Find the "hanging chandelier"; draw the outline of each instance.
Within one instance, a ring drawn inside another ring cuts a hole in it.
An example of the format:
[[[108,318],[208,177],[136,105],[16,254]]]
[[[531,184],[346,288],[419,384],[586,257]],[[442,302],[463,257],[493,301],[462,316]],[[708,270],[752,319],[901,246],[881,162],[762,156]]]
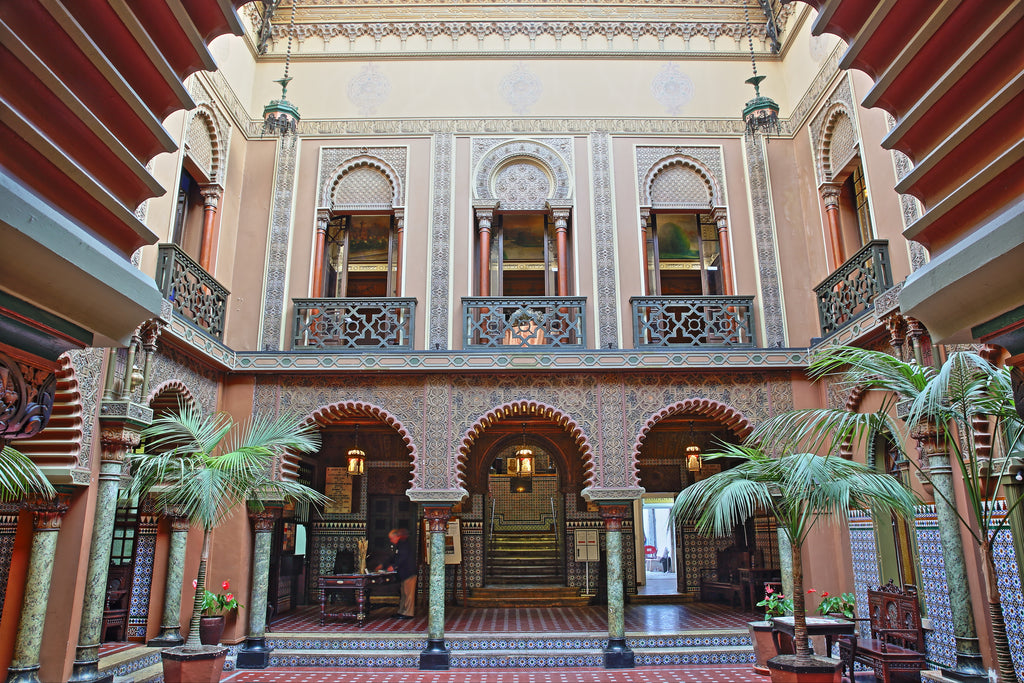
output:
[[[753,76],[745,81],[753,86],[755,90],[755,97],[746,103],[743,110],[743,116],[746,126],[746,134],[752,137],[761,134],[768,137],[773,130],[778,135],[781,131],[778,114],[780,107],[775,101],[768,97],[761,95],[759,85],[766,77],[757,73],[756,61],[753,47],[752,34],[752,29],[749,22],[749,11],[745,2],[744,7],[745,24],[747,31],[748,42],[753,72]]]
[[[701,447],[697,444],[694,436],[693,421],[691,421],[690,426],[689,444],[685,447],[684,451],[687,470],[694,472],[699,472],[702,467]]]
[[[358,431],[359,427],[356,423],[354,431],[354,446],[347,452],[348,464],[348,472],[352,475],[362,475],[365,470],[365,459],[366,455],[364,451],[359,448],[358,443]]]
[[[291,12],[288,30],[288,38],[284,74],[282,78],[273,81],[280,84],[282,92],[280,99],[273,100],[263,108],[263,120],[262,134],[279,134],[283,135],[289,133],[295,134],[300,117],[297,107],[286,98],[287,87],[292,79],[288,74],[290,65],[290,56],[294,32],[295,11],[298,0],[291,0]]]
[[[522,444],[517,450],[514,457],[516,473],[521,476],[532,476],[534,469],[534,451],[526,444],[526,422],[522,423]]]

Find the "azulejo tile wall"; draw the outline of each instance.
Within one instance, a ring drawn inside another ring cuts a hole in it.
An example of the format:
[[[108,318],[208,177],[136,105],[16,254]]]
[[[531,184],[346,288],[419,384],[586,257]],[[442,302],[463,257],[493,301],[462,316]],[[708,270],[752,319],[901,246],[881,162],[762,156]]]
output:
[[[999,592],[1010,649],[1018,679],[1024,678],[1024,599],[1018,563],[1011,533],[1007,527],[996,534],[993,550]],[[1007,507],[1005,499],[995,502],[996,509],[993,513],[993,523],[997,524],[1005,518]]]
[[[944,564],[936,514],[934,505],[918,506],[915,522],[922,583],[922,589],[927,615],[932,621],[934,630],[925,632],[926,647],[929,661],[945,666],[955,666],[955,643],[952,624],[952,616],[949,599],[949,591],[945,576]]]
[[[861,616],[865,616],[868,603],[867,590],[879,586],[880,582],[877,547],[873,522],[871,512],[856,510],[849,513],[849,527],[855,588],[856,604],[862,606],[859,610]],[[861,635],[865,637],[869,635],[865,624],[861,622]]]

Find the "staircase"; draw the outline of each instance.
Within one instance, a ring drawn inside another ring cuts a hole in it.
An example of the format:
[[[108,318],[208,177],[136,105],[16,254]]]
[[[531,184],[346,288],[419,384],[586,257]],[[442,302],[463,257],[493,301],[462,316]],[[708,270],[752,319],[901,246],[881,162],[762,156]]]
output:
[[[487,585],[492,586],[551,585],[564,585],[563,569],[559,558],[557,532],[553,531],[500,532],[494,531],[490,538],[487,562]]]

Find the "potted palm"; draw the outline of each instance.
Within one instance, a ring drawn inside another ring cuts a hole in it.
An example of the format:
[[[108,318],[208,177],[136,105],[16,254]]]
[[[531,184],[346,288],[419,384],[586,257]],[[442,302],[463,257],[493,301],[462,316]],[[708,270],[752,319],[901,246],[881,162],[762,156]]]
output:
[[[845,521],[849,508],[871,509],[878,514],[912,516],[916,500],[912,493],[891,476],[874,472],[862,464],[840,458],[803,452],[775,457],[753,445],[725,445],[722,451],[708,455],[707,459],[730,458],[739,463],[683,489],[673,504],[673,518],[695,521],[697,531],[722,536],[732,535],[734,528],[761,510],[769,511],[790,542],[792,552],[794,640],[795,655],[776,655],[766,661],[773,681],[839,681],[840,660],[814,655],[808,645],[805,598],[803,585],[802,548],[819,519]]]
[[[813,409],[794,411],[760,424],[750,438],[805,442],[817,447],[833,449],[842,444],[866,446],[882,431],[901,436],[893,444],[926,484],[933,482],[925,463],[919,464],[906,453],[905,445],[915,439],[925,443],[924,438],[949,450],[950,460],[959,473],[968,504],[960,506],[942,486],[932,486],[936,496],[946,502],[976,546],[980,554],[1000,681],[1006,683],[1017,680],[1006,632],[994,560],[995,540],[1008,527],[1011,515],[1024,498],[1019,496],[1002,516],[995,516],[996,507],[987,503],[999,497],[999,489],[1013,462],[1024,456],[1024,419],[1014,401],[1012,368],[999,368],[978,354],[967,350],[953,353],[937,368],[905,361],[883,352],[838,345],[818,353],[808,368],[812,377],[834,376],[845,388],[885,392],[886,398],[875,413],[857,413],[844,409]],[[969,669],[970,662],[957,664]]]
[[[271,417],[255,415],[240,425],[224,412],[205,416],[196,408],[182,404],[176,412],[156,418],[142,433],[146,452],[129,455],[133,479],[124,496],[131,497],[153,493],[158,507],[174,508],[204,532],[188,635],[184,645],[162,651],[166,683],[219,681],[227,648],[201,644],[200,621],[206,599],[206,573],[212,531],[235,510],[246,505],[260,509],[263,500],[287,498],[318,503],[327,500],[323,495],[297,482],[274,479],[272,473],[275,459],[287,452],[310,453],[319,450],[319,435],[314,425],[305,425],[288,416]]]

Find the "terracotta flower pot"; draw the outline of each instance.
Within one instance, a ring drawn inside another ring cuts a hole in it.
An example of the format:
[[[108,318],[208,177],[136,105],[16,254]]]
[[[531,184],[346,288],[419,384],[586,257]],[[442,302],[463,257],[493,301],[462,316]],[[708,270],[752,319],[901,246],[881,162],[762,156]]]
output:
[[[755,657],[753,668],[755,673],[766,676],[770,674],[766,661],[778,654],[776,650],[772,635],[772,624],[768,621],[755,621],[747,623],[751,638]]]
[[[185,646],[165,649],[161,653],[165,683],[218,683],[221,677],[228,648],[217,646],[209,646],[205,645],[198,648],[192,648]]]
[[[200,640],[203,645],[219,645],[225,626],[225,618],[222,614],[217,616],[200,616]]]
[[[796,655],[778,655],[767,660],[772,683],[841,683],[841,674],[842,668],[840,660],[814,655],[802,662]]]

